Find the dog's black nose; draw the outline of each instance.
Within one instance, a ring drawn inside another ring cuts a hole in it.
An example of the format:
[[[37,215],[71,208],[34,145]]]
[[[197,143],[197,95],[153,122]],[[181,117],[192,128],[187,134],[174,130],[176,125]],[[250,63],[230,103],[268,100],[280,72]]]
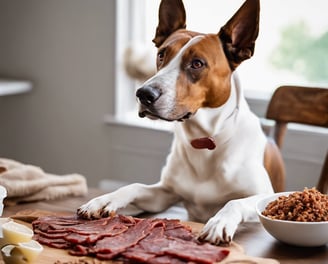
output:
[[[149,106],[153,104],[161,95],[161,94],[160,90],[151,86],[144,86],[140,88],[139,88],[136,93],[137,98],[140,100],[140,103],[146,106]]]

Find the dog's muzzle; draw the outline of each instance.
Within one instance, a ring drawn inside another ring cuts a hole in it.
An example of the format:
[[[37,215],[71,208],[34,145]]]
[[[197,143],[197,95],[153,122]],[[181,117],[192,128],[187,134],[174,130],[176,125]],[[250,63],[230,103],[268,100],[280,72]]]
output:
[[[144,86],[140,88],[139,88],[136,93],[136,97],[137,97],[140,103],[148,107],[152,106],[157,100],[161,95],[161,91],[158,89],[152,86]]]
[[[136,96],[140,104],[139,118],[140,117],[144,117],[148,116],[149,118],[154,119],[160,118],[157,113],[154,106],[155,102],[158,100],[162,93],[159,89],[149,85],[147,85],[140,88],[136,91]]]
[[[163,107],[158,104],[156,105],[157,101],[162,95],[162,91],[154,86],[147,85],[140,88],[136,91],[136,96],[140,104],[139,111],[139,117],[147,117],[151,119],[161,119],[167,121],[182,121],[186,119],[189,119],[192,115],[192,113],[188,111],[181,111],[180,115],[167,116],[159,111],[158,109],[162,109],[163,111]]]

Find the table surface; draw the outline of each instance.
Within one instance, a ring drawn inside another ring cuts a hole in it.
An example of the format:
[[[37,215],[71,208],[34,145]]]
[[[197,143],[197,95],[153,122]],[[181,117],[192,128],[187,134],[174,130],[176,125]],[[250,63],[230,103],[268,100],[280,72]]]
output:
[[[278,260],[282,264],[328,264],[328,245],[320,247],[311,248],[290,246],[279,242],[269,235],[263,228],[260,223],[243,223],[238,229],[233,240],[244,248],[247,255],[266,258],[273,258]],[[59,212],[68,211],[75,212],[78,207],[90,199],[104,193],[103,191],[96,189],[90,189],[88,195],[84,197],[77,197],[53,201],[43,201],[32,203],[28,203],[5,207],[3,214],[3,217],[8,217],[15,214],[20,211],[28,209],[34,209],[50,211],[61,211]]]

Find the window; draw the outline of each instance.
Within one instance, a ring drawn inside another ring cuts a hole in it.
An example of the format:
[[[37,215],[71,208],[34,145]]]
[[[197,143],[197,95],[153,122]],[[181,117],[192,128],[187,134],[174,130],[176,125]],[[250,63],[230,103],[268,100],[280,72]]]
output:
[[[247,96],[261,96],[266,93],[268,97],[275,88],[282,84],[288,84],[318,86],[328,86],[328,21],[325,16],[328,9],[328,2],[324,0],[307,1],[303,0],[261,0],[260,32],[257,41],[253,58],[242,63],[238,69],[242,84]],[[122,57],[125,49],[129,43],[140,43],[151,52],[156,51],[151,42],[158,22],[158,9],[160,0],[117,0],[119,35],[117,45],[117,60],[119,67],[118,75],[119,97],[124,98],[124,103],[118,103],[117,112],[127,112],[135,108],[134,89],[138,83],[128,78],[122,66]],[[242,4],[244,0],[227,1],[207,0],[184,0],[187,16],[187,28],[195,31],[215,33],[220,29]],[[127,107],[126,98],[130,99]]]

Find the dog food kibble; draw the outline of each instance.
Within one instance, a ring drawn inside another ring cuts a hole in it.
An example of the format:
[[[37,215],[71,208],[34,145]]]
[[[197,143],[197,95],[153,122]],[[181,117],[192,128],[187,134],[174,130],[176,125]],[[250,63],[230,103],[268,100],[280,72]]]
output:
[[[293,221],[306,222],[313,222],[328,221],[328,195],[323,194],[314,188],[310,189],[306,188],[301,192],[294,192],[287,196],[280,196],[275,200],[269,203],[265,209],[262,214],[272,219]]]

